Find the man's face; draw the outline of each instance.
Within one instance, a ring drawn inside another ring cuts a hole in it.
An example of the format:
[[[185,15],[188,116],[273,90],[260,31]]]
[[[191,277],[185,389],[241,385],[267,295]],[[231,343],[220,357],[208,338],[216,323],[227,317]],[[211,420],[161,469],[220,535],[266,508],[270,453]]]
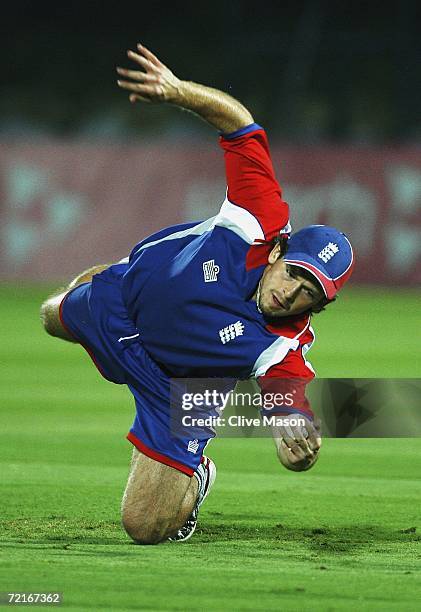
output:
[[[260,309],[263,315],[269,318],[280,318],[300,314],[314,307],[324,296],[316,281],[312,282],[297,274],[288,263],[279,258],[280,248],[278,244],[271,252],[268,259],[268,264],[265,269],[260,284],[260,296],[255,294]]]

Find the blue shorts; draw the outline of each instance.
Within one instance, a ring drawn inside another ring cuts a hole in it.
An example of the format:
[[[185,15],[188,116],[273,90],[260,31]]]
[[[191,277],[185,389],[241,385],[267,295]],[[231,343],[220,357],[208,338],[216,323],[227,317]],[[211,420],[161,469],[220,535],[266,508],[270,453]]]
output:
[[[171,431],[170,398],[170,378],[149,355],[142,342],[139,331],[129,317],[121,296],[122,277],[128,264],[115,264],[100,274],[94,276],[91,282],[80,285],[66,294],[60,306],[60,319],[65,328],[88,352],[101,374],[108,380],[117,384],[127,384],[135,399],[136,413],[134,423],[127,436],[128,440],[141,452],[155,460],[172,467],[192,477],[201,460],[203,450],[212,434],[204,431],[192,441],[189,436]]]

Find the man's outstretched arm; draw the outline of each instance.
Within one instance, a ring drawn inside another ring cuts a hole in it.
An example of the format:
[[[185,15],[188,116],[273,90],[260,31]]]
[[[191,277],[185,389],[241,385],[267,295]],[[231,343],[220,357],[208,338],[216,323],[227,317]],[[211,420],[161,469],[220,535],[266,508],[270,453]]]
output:
[[[197,83],[180,80],[151,52],[143,46],[138,43],[137,52],[127,51],[127,56],[138,65],[141,70],[130,70],[118,67],[117,71],[120,76],[131,80],[118,80],[117,82],[120,87],[131,92],[129,98],[132,103],[138,102],[169,103],[193,112],[202,118],[219,131],[229,134],[253,123],[253,118],[249,111],[237,100],[224,92]]]

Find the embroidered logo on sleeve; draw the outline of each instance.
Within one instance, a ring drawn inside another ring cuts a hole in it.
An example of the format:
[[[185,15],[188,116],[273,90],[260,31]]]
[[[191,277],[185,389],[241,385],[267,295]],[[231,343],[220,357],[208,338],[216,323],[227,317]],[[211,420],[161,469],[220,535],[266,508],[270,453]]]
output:
[[[244,332],[244,325],[240,320],[226,327],[222,328],[219,332],[220,339],[223,345],[239,336],[242,336]]]
[[[203,263],[202,268],[203,266],[204,280],[206,282],[215,282],[218,280],[217,276],[219,273],[220,269],[218,265],[216,265],[214,259],[213,259]]]
[[[327,263],[339,250],[339,248],[337,244],[330,242],[318,253],[318,257],[325,263]]]

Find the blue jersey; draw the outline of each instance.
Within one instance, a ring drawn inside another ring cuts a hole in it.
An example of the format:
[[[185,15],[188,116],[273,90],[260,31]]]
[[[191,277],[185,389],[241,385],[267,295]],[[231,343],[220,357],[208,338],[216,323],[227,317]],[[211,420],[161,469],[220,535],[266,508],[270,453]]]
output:
[[[104,377],[117,384],[127,384],[136,401],[136,417],[127,438],[145,455],[191,476],[199,465],[205,444],[216,433],[208,427],[175,432],[172,424],[179,405],[178,396],[173,397],[171,378],[223,378],[231,390],[237,379],[256,378],[264,395],[293,393],[293,404],[276,401],[271,412],[287,413],[300,412],[313,417],[305,395],[305,384],[315,376],[305,356],[314,339],[308,314],[282,318],[277,325],[267,323],[259,311],[255,300],[256,292],[276,236],[290,233],[289,210],[274,174],[265,132],[255,124],[219,140],[225,154],[227,186],[226,198],[216,216],[202,222],[169,227],[143,240],[132,251],[129,257],[66,293],[60,305],[60,316],[63,326],[89,353]]]
[[[123,300],[149,354],[167,372],[174,377],[230,377],[240,379],[256,377],[262,385],[269,378],[297,378],[309,380],[315,375],[305,356],[314,339],[309,313],[283,319],[276,326],[267,324],[253,299],[272,247],[271,240],[277,235],[290,233],[289,210],[273,171],[266,135],[263,129],[255,124],[229,136],[219,138],[224,150],[227,182],[226,198],[216,216],[203,222],[169,227],[143,240],[131,252],[122,283]]]

